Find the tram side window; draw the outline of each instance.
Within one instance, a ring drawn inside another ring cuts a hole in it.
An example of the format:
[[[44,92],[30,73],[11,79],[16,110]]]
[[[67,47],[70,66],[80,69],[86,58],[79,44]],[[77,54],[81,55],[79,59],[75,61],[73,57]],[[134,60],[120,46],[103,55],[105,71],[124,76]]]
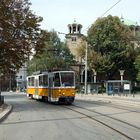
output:
[[[35,78],[34,77],[30,77],[28,80],[28,86],[34,86],[35,84]]]
[[[28,86],[30,86],[30,78],[28,78]]]
[[[35,86],[35,78],[33,77],[31,77],[31,86]]]
[[[42,76],[39,76],[39,86],[43,86],[43,80]]]
[[[60,78],[59,73],[55,73],[54,80],[54,86],[56,87],[60,87]]]
[[[48,86],[48,75],[41,75],[43,76],[39,76],[39,86]]]
[[[43,75],[43,86],[48,86],[48,75]]]

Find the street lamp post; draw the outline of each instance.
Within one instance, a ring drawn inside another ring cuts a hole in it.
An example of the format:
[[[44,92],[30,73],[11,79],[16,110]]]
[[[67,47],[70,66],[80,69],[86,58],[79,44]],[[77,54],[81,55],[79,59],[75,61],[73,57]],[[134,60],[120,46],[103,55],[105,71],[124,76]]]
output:
[[[125,70],[119,70],[121,78],[121,86],[123,82],[123,78]]]
[[[0,97],[1,95],[1,71],[0,73]]]
[[[96,69],[93,69],[94,79],[94,83],[96,83],[96,79],[97,73],[95,70]]]
[[[9,77],[10,78],[9,81],[10,79],[9,84],[9,90],[11,93],[11,83],[12,85],[11,79],[12,81],[11,76],[11,72],[10,70]]]
[[[87,42],[86,41],[86,45],[85,58],[85,92],[83,93],[87,94],[87,56],[88,50],[87,52],[88,46]]]
[[[0,107],[3,103],[4,105],[4,96],[1,95],[1,79],[2,73],[0,71]]]

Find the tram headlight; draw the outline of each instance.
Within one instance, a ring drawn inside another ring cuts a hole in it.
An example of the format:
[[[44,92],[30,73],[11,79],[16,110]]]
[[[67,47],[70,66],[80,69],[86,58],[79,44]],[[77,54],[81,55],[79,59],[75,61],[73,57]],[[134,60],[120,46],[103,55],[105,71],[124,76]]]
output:
[[[75,93],[72,93],[73,96],[75,96]]]

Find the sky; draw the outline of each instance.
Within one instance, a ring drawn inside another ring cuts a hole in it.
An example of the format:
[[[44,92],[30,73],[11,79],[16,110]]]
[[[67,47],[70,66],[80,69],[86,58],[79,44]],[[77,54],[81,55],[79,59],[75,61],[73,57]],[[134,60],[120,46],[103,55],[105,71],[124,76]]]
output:
[[[82,24],[83,28],[82,29],[82,33],[85,34],[90,26],[96,21],[96,19],[102,16],[105,17],[109,15],[117,16],[122,17],[126,19],[128,19],[140,25],[140,0],[31,0],[29,1],[33,4],[31,6],[31,10],[37,15],[43,17],[43,21],[41,25],[41,28],[50,31],[54,29],[55,31],[60,32],[67,34],[68,33],[68,29],[67,25],[73,23],[75,19],[77,23]],[[120,2],[105,14],[104,13],[109,9],[116,3],[118,2],[119,1]],[[58,36],[63,40],[65,36],[66,35],[62,34]]]

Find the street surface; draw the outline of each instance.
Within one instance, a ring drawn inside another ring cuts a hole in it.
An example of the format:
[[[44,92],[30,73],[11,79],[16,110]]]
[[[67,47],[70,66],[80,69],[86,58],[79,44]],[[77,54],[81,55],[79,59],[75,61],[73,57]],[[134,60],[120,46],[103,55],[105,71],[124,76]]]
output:
[[[74,105],[56,105],[30,99],[27,98],[25,93],[17,93],[13,92],[9,93],[2,93],[5,97],[5,101],[9,104],[13,105],[13,111],[4,121],[0,123],[0,140],[60,140],[125,140],[129,139],[134,140],[132,139],[140,140],[140,106],[134,106],[114,104],[109,102],[99,101],[89,101],[75,100]]]

